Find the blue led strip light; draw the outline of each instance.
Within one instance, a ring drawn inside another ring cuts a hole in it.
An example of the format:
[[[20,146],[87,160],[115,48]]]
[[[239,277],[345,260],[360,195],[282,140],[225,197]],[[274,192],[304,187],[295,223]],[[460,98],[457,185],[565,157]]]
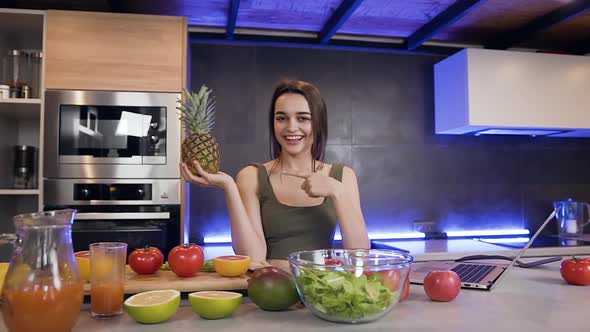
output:
[[[481,230],[459,231],[446,231],[448,238],[459,237],[498,236],[504,236],[527,235],[531,233],[526,229],[496,229],[494,230]],[[372,240],[383,240],[406,239],[421,239],[425,237],[424,233],[414,232],[407,232],[403,233],[370,233],[368,237]],[[216,244],[231,243],[231,235],[216,235],[214,236],[204,236],[204,244]],[[334,241],[340,241],[342,236],[338,233],[334,237]]]

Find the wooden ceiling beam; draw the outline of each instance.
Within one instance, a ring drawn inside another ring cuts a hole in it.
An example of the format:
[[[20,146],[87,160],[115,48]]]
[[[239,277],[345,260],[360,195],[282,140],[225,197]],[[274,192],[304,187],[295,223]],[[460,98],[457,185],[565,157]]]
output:
[[[518,45],[528,39],[535,34],[562,22],[566,21],[582,14],[588,10],[590,10],[590,0],[575,0],[544,15],[534,19],[520,28],[506,33],[501,37],[488,43],[484,43],[485,48],[500,49],[506,49],[510,47]]]
[[[406,39],[406,48],[409,50],[413,50],[419,47],[434,35],[441,30],[457,21],[471,11],[475,9],[487,0],[459,0],[448,7],[432,19],[422,26]]]
[[[222,34],[194,32],[189,32],[189,40],[191,44],[233,45],[248,46],[261,46],[284,47],[312,49],[321,49],[368,52],[382,53],[405,54],[434,56],[438,57],[445,56],[449,56],[459,51],[461,49],[456,47],[432,46],[423,46],[415,50],[407,50],[400,44],[381,43],[357,41],[334,40],[326,44],[319,44],[315,39],[295,37],[286,37],[262,35],[248,35],[240,33],[231,40],[224,39]]]
[[[318,37],[320,44],[326,44],[336,33],[340,28],[353,13],[356,9],[362,2],[362,0],[343,0],[339,6],[332,15],[327,21],[320,31]]]
[[[241,0],[231,0],[230,5],[228,11],[228,15],[226,27],[226,39],[230,40],[234,39],[234,35],[237,19],[239,9],[240,1]]]

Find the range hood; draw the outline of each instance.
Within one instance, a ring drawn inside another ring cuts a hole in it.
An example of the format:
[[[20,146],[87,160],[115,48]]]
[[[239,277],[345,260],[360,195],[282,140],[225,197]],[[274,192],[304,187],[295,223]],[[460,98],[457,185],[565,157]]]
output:
[[[465,49],[434,65],[435,99],[435,130],[437,134],[502,135],[522,135],[564,137],[590,137],[590,57],[566,55],[478,49]]]

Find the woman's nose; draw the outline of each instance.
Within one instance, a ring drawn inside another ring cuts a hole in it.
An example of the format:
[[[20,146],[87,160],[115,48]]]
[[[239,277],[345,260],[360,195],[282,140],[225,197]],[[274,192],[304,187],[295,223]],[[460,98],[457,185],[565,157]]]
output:
[[[296,119],[289,119],[288,122],[287,126],[287,130],[297,130],[298,128],[298,124]]]

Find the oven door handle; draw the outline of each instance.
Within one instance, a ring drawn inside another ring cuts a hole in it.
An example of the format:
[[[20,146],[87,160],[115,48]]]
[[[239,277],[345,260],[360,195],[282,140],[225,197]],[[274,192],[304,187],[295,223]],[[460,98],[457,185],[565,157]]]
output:
[[[103,213],[98,213],[89,212],[85,213],[76,213],[74,220],[111,220],[124,219],[128,220],[151,219],[170,219],[170,212],[125,212]]]

